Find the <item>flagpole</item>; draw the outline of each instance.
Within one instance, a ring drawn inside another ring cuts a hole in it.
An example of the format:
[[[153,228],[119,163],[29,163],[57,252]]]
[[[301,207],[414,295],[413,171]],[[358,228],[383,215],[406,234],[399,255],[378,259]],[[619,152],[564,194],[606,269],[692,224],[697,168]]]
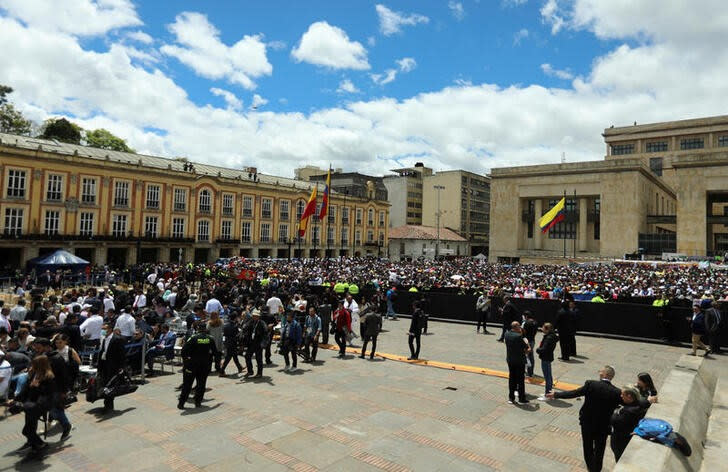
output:
[[[566,227],[567,221],[566,223],[566,218],[564,218],[564,225],[562,234],[563,240],[563,258],[566,259]],[[566,191],[564,188],[564,214],[566,214]]]
[[[576,229],[575,233],[575,237],[573,240],[573,257],[575,260],[576,256],[576,241],[579,236],[578,232],[579,230],[579,224],[578,220],[575,227]],[[576,207],[576,201],[577,203],[576,196],[576,190],[574,187],[574,207]],[[584,211],[584,209],[580,209],[580,211]]]

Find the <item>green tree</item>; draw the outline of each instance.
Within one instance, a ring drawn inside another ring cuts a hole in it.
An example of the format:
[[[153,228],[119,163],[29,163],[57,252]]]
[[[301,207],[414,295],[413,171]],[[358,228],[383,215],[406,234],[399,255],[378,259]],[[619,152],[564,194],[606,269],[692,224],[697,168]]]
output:
[[[5,103],[0,106],[0,132],[21,135],[29,135],[32,128],[32,122],[24,117],[11,103]]]
[[[59,141],[74,144],[80,144],[82,128],[75,124],[70,122],[64,118],[52,119],[46,120],[43,131],[40,137],[46,139],[55,139]]]
[[[7,95],[13,92],[13,90],[11,87],[0,84],[0,105],[7,103]]]
[[[126,152],[136,152],[126,144],[125,140],[116,136],[104,128],[91,131],[87,131],[85,137],[87,146],[110,150]]]
[[[12,88],[8,86],[0,84],[0,132],[14,134],[25,135],[29,135],[31,131],[33,123],[24,117],[21,112],[16,109],[12,104],[8,102],[7,95],[13,92]]]

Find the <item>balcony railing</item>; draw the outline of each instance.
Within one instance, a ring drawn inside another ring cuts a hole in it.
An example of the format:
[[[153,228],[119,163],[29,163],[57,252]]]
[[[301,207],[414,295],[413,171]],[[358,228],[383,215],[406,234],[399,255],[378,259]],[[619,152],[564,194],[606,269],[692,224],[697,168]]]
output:
[[[159,209],[160,205],[159,206],[159,201],[147,201],[146,204],[147,209],[152,209],[156,210]]]
[[[252,209],[243,209],[242,216],[245,218],[251,218],[253,217],[253,213]]]
[[[232,208],[223,208],[222,212],[223,216],[230,217],[232,217],[234,212]]]
[[[233,238],[230,236],[222,236],[224,237],[217,238],[214,242],[221,244],[234,244],[238,243],[238,240]]]
[[[134,236],[131,232],[120,235],[101,235],[97,234],[93,235],[83,234],[55,234],[35,233],[17,234],[10,232],[5,232],[0,235],[0,239],[7,240],[40,241],[100,241],[151,242],[160,242],[158,243],[173,242],[190,243],[194,242],[194,238],[176,237],[170,237]]]

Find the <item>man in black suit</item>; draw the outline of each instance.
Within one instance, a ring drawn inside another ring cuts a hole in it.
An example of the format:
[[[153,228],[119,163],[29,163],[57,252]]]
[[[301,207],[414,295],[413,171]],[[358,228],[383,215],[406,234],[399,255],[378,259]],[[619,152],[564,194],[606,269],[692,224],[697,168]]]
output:
[[[109,381],[123,369],[126,362],[126,356],[125,341],[118,329],[111,331],[111,326],[104,323],[101,334],[110,333],[101,340],[101,347],[99,353],[98,370],[101,380],[99,387],[102,389],[107,385]],[[104,396],[104,413],[114,411],[114,398],[110,396]]]
[[[571,391],[546,394],[546,397],[550,399],[558,398],[565,399],[584,396],[585,400],[580,410],[579,415],[582,435],[584,458],[589,472],[599,472],[602,468],[603,460],[607,437],[609,433],[611,417],[615,409],[621,403],[621,390],[611,384],[615,374],[614,368],[610,366],[605,366],[599,370],[599,380],[588,380],[581,388]]]
[[[516,321],[520,323],[522,317],[518,309],[513,302],[511,295],[507,295],[504,297],[505,305],[501,308],[502,326],[502,332],[501,337],[496,341],[503,342],[505,335],[511,327],[512,323]]]
[[[514,403],[515,399],[515,393],[517,391],[520,403],[528,403],[525,392],[525,377],[526,355],[531,349],[527,341],[523,336],[523,332],[519,322],[513,321],[510,326],[510,330],[504,336],[507,354],[507,361],[509,372],[509,382],[508,403]]]

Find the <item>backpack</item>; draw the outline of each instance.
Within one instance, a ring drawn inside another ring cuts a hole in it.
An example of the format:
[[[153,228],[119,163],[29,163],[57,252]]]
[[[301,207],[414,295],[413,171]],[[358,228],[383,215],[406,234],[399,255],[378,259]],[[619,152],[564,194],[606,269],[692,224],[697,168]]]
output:
[[[634,430],[634,434],[651,441],[657,442],[672,448],[678,449],[684,456],[688,457],[692,454],[692,450],[686,438],[680,434],[674,431],[671,425],[665,421],[651,418],[645,418],[640,421],[638,425]]]
[[[672,426],[667,422],[663,420],[649,418],[645,418],[639,421],[638,426],[633,430],[634,434],[646,439],[660,443],[673,448],[674,440],[669,437],[673,431]]]

